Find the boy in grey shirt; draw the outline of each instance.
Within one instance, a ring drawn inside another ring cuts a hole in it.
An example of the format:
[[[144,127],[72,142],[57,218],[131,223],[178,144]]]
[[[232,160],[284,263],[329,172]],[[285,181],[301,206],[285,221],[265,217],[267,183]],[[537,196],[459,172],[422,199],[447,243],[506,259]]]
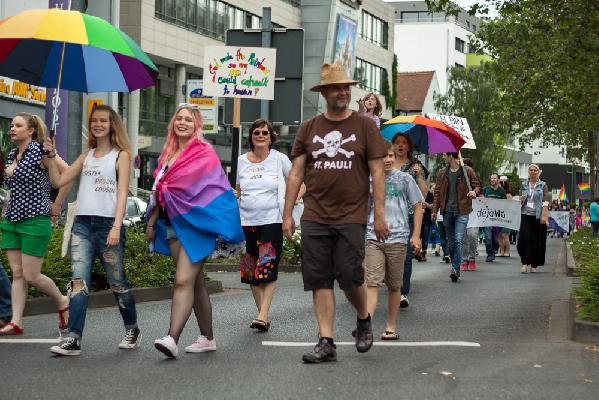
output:
[[[401,298],[400,290],[403,282],[403,270],[408,242],[409,240],[415,251],[419,250],[421,246],[420,234],[423,214],[422,204],[424,200],[423,195],[411,175],[393,168],[395,157],[394,151],[389,143],[384,163],[384,169],[386,176],[385,216],[387,220],[390,234],[385,242],[377,241],[374,230],[374,214],[372,208],[369,214],[366,237],[367,241],[366,245],[364,263],[366,282],[368,289],[367,307],[371,317],[374,317],[378,296],[378,287],[385,283],[388,288],[388,314],[384,332],[381,336],[381,340],[397,340],[399,336],[396,322]],[[414,211],[414,230],[410,241],[408,205],[413,205]]]

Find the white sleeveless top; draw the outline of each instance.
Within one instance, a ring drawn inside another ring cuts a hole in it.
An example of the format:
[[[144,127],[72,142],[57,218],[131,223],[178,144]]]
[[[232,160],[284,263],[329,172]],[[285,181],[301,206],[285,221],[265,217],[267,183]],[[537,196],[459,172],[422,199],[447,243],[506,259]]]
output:
[[[109,153],[102,157],[93,157],[94,149],[90,149],[84,161],[79,185],[76,209],[76,215],[111,217],[116,216],[117,188],[116,161],[120,150],[113,148]]]

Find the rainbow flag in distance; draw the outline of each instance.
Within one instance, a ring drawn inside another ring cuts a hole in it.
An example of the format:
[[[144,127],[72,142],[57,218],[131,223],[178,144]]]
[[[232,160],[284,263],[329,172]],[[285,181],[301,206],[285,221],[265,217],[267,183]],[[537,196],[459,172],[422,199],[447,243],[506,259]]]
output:
[[[590,184],[588,183],[581,183],[577,185],[581,193],[581,194],[585,194],[590,193],[591,189]]]
[[[564,184],[562,184],[558,197],[558,199],[562,201],[566,201],[568,200],[566,194]]]

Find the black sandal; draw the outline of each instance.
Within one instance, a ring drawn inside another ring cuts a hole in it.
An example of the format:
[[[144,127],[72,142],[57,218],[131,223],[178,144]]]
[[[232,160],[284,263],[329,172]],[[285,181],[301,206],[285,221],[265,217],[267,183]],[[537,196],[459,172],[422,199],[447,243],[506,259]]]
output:
[[[270,322],[268,322],[258,319],[254,319],[251,324],[249,328],[256,329],[261,332],[266,332],[269,330],[270,326]]]

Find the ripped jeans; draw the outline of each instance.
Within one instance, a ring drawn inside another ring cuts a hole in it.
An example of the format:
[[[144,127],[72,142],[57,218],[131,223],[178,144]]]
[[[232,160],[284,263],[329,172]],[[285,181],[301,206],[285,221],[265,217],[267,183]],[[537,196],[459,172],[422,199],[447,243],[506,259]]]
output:
[[[84,327],[89,297],[89,290],[95,258],[98,257],[106,273],[108,283],[114,295],[126,329],[131,329],[137,327],[137,318],[135,302],[130,285],[125,275],[123,258],[125,243],[125,230],[121,225],[120,240],[117,246],[108,247],[106,243],[108,235],[114,222],[114,218],[94,216],[77,216],[74,222],[71,239],[72,281],[69,285],[70,302],[69,307],[68,336],[81,338]],[[77,281],[83,281],[83,288],[76,291],[72,290],[72,284]]]

